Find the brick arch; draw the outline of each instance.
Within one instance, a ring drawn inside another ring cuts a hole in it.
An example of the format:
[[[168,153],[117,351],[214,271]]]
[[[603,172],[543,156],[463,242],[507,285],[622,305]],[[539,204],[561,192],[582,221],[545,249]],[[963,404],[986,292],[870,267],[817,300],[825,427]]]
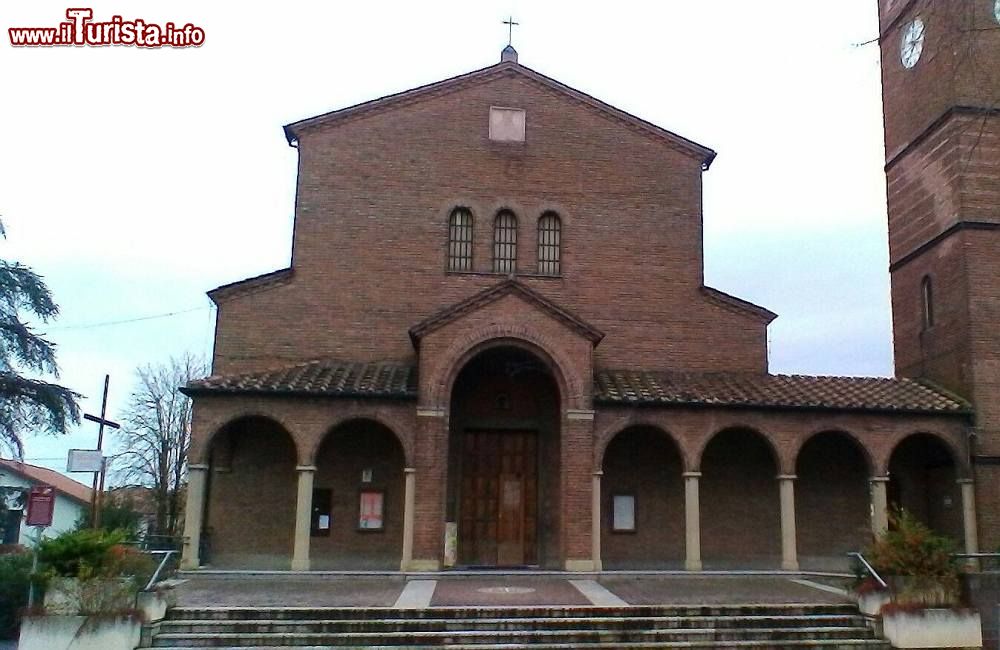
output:
[[[763,441],[769,450],[776,469],[780,473],[789,472],[787,460],[781,452],[781,447],[772,436],[758,427],[739,422],[733,422],[717,428],[702,440],[700,445],[694,452],[693,457],[696,461],[695,471],[701,471],[703,461],[705,453],[710,444],[720,435],[727,432],[741,430],[749,432]],[[794,467],[790,470],[794,472]]]
[[[962,449],[952,437],[937,431],[922,429],[920,430],[900,432],[893,436],[889,444],[885,446],[884,456],[878,459],[878,468],[881,476],[887,476],[892,456],[901,445],[909,439],[915,436],[926,435],[940,442],[948,452],[954,465],[956,473],[959,478],[971,478],[971,471]]]
[[[223,421],[219,423],[213,423],[210,427],[211,433],[198,444],[193,437],[188,453],[188,464],[207,464],[209,459],[209,453],[221,432],[243,420],[258,419],[267,420],[283,431],[291,441],[297,460],[300,464],[304,462],[302,451],[306,446],[295,434],[293,429],[286,424],[281,418],[271,414],[253,410],[246,410],[229,416]]]
[[[820,427],[810,431],[797,439],[795,447],[790,450],[790,464],[794,474],[802,451],[809,442],[823,434],[832,434],[847,440],[860,452],[865,461],[869,476],[875,476],[878,469],[873,451],[865,443],[863,439],[846,429],[837,427]]]
[[[656,430],[665,438],[671,442],[681,458],[684,466],[684,471],[690,471],[693,466],[690,451],[683,443],[683,439],[673,434],[656,419],[638,415],[631,415],[622,422],[617,422],[594,434],[594,452],[593,467],[594,471],[601,471],[608,446],[620,434],[632,429],[641,428],[647,428]]]
[[[381,413],[366,414],[362,413],[347,413],[339,416],[328,426],[323,434],[310,445],[304,464],[309,465],[314,465],[318,454],[323,445],[338,429],[352,422],[372,422],[391,432],[403,453],[405,467],[413,467],[414,459],[413,441],[411,437],[403,435],[399,432],[407,430],[400,422],[391,416]]]
[[[455,340],[436,361],[430,370],[428,380],[425,385],[428,389],[428,395],[421,401],[430,406],[446,407],[450,404],[452,388],[461,370],[479,353],[494,347],[509,346],[520,348],[534,355],[547,365],[555,380],[560,394],[560,401],[563,408],[589,408],[589,391],[585,390],[584,380],[574,369],[574,365],[556,343],[527,324],[512,324],[500,323],[483,327]]]

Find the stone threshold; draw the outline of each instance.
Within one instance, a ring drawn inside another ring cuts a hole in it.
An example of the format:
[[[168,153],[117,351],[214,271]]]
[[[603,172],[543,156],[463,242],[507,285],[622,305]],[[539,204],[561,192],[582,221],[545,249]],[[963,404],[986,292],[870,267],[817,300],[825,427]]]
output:
[[[430,579],[439,580],[451,578],[519,578],[542,577],[566,579],[612,577],[672,577],[695,578],[740,577],[825,578],[849,579],[855,577],[850,573],[842,572],[770,570],[707,570],[697,571],[675,570],[628,570],[572,571],[525,569],[510,570],[496,569],[460,569],[435,571],[351,570],[318,570],[300,571],[284,570],[205,569],[177,571],[180,578],[202,577],[333,577]]]

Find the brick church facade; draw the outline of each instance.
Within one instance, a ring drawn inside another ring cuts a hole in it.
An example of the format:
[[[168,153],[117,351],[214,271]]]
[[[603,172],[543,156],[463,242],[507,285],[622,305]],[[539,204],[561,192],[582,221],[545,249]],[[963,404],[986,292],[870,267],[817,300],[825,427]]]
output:
[[[969,307],[998,310],[999,293],[936,309],[942,336],[963,336],[981,346],[963,358],[984,363],[980,374],[917,361],[910,332],[921,317],[910,283],[930,261],[898,261],[936,236],[909,199],[894,209],[893,168],[918,176],[923,162],[906,158],[888,170],[898,379],[770,375],[765,332],[776,314],[703,284],[701,181],[716,155],[711,149],[644,121],[520,64],[509,47],[498,65],[288,125],[285,134],[300,155],[291,266],[208,292],[219,308],[212,375],[184,388],[195,402],[183,565],[244,568],[437,570],[452,566],[527,566],[571,570],[647,568],[842,568],[845,552],[862,548],[887,527],[890,504],[900,504],[975,552],[981,534],[995,546],[1000,529],[997,498],[975,485],[998,480],[983,469],[990,454],[1000,457],[1000,434],[986,434],[1000,382],[981,387],[1000,342],[950,325],[952,307],[973,328]],[[994,230],[957,228],[957,237],[995,237]],[[890,44],[897,26],[887,14],[882,21]]]

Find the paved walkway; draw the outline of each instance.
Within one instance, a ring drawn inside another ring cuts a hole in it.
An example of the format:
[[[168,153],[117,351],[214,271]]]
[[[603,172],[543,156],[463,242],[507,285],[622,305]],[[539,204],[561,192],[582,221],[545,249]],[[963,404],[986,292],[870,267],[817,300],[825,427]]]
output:
[[[192,576],[175,588],[180,606],[203,606],[393,607],[407,609],[441,606],[610,606],[637,605],[777,603],[839,603],[847,600],[841,584],[822,583],[783,576],[621,576],[609,575],[589,577],[551,575],[547,576],[452,576],[442,574],[407,581],[403,576],[363,577],[319,575]]]

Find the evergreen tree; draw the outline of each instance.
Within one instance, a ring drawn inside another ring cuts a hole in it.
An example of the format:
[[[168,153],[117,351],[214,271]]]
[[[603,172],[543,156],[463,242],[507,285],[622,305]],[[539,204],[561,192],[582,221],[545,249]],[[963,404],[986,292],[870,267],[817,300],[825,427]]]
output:
[[[58,379],[58,368],[55,358],[55,345],[38,334],[20,317],[23,312],[44,323],[48,322],[59,314],[49,290],[40,276],[24,265],[0,259],[0,450],[6,448],[19,458],[23,455],[22,436],[26,433],[65,433],[67,424],[79,422],[78,394],[62,386],[44,381],[37,375],[51,375]],[[0,223],[0,237],[6,237],[2,223]]]

